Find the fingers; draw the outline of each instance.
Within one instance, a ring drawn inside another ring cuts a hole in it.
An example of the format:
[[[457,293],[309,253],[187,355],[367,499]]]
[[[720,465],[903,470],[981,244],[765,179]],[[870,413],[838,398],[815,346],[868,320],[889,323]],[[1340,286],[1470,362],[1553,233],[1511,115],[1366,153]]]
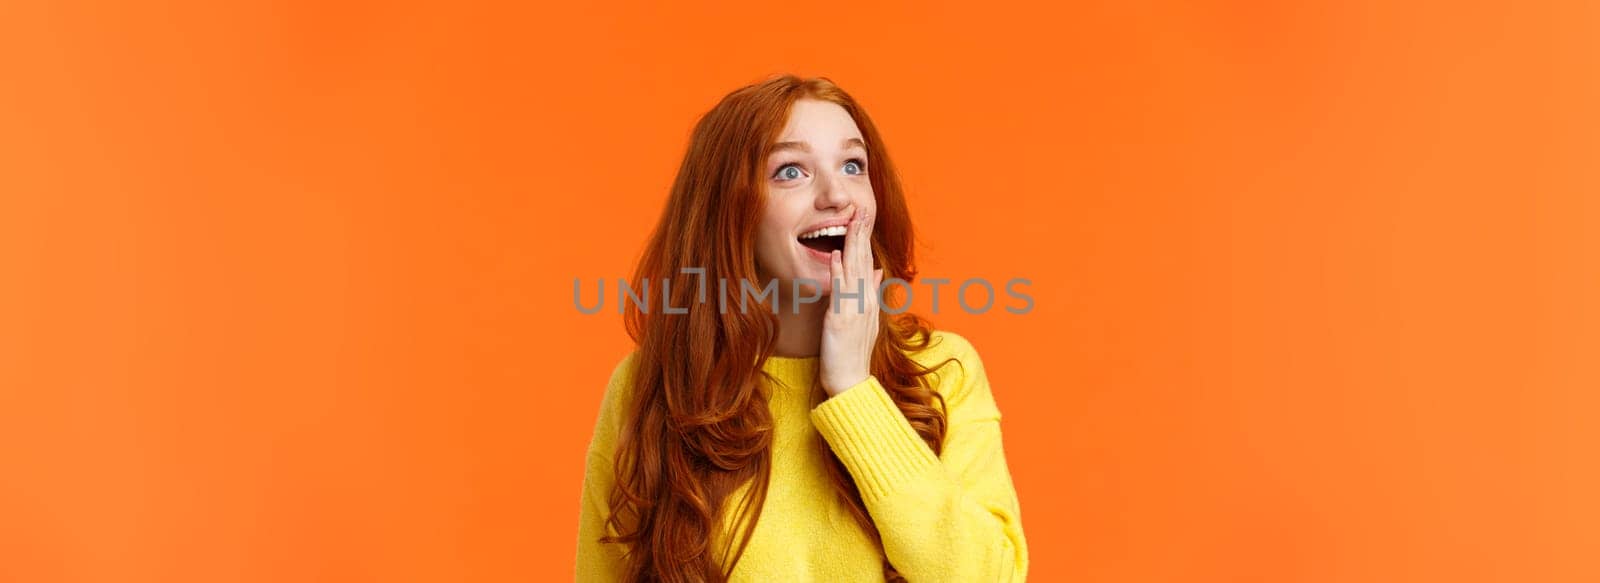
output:
[[[858,209],[847,232],[846,249],[846,276],[854,282],[861,280],[858,284],[865,284],[872,271],[871,229],[874,223],[874,217],[867,213]]]
[[[830,252],[829,276],[832,286],[839,286],[841,281],[845,278],[845,265],[843,259],[843,253],[836,250]]]

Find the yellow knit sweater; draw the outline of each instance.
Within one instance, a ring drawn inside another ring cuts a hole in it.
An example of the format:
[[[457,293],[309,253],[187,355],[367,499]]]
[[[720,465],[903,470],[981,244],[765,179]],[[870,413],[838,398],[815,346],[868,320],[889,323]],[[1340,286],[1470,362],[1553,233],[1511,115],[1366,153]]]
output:
[[[958,361],[938,370],[934,386],[945,398],[948,425],[942,455],[936,455],[920,438],[874,377],[827,400],[814,382],[818,358],[770,358],[763,370],[779,380],[769,402],[775,426],[771,450],[771,480],[766,501],[748,546],[731,575],[734,582],[883,581],[883,557],[911,582],[1024,581],[1029,562],[1018,502],[1003,453],[999,413],[977,353],[963,337],[940,330],[914,360],[932,367],[950,357]],[[599,544],[609,512],[608,497],[614,481],[611,463],[629,396],[632,356],[617,365],[604,398],[588,454],[580,518],[576,570],[577,581],[619,581],[624,551],[618,544]],[[831,447],[851,473],[883,542],[879,547],[851,516],[829,482],[822,447]],[[733,512],[725,512],[723,532],[733,532]],[[728,500],[744,495],[743,487]]]

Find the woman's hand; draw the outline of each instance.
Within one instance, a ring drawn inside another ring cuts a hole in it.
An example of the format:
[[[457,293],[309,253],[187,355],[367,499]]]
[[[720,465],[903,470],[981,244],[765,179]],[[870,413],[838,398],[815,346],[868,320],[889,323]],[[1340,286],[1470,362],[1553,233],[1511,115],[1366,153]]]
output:
[[[831,252],[830,275],[833,296],[829,298],[829,308],[824,317],[820,351],[820,381],[830,397],[838,394],[868,378],[872,353],[878,332],[879,308],[878,290],[883,276],[882,269],[874,269],[871,245],[871,233],[875,218],[857,208],[848,227],[843,251]]]

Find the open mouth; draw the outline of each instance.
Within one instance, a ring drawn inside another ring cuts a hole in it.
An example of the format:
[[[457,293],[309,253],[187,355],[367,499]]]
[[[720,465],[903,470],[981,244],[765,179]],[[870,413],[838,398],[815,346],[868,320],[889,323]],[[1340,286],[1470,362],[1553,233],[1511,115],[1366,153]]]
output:
[[[801,245],[824,254],[830,254],[834,250],[843,251],[845,242],[846,227],[841,226],[823,228],[800,235],[797,239]]]

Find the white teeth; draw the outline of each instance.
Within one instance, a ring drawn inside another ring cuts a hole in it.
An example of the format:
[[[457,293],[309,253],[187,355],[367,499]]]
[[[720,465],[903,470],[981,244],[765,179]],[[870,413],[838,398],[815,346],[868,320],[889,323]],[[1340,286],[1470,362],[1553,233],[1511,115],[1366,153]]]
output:
[[[841,236],[847,233],[847,226],[835,226],[833,227],[825,227],[801,235],[799,239],[807,239],[825,236]]]

